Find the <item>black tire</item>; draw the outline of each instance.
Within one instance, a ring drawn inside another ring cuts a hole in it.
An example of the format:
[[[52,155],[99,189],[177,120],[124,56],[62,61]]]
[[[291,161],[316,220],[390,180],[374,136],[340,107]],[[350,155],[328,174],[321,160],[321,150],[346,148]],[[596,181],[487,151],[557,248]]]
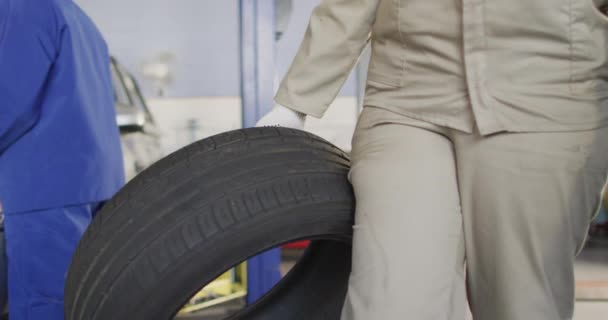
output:
[[[99,213],[83,237],[73,259],[66,284],[65,300],[66,320],[170,320],[182,305],[201,287],[232,266],[254,255],[281,244],[303,239],[316,240],[300,263],[267,296],[230,319],[301,320],[338,320],[345,293],[350,265],[350,247],[354,198],[346,176],[350,160],[342,151],[316,136],[301,131],[278,128],[252,128],[225,133],[190,145],[163,159],[138,176],[117,194]]]

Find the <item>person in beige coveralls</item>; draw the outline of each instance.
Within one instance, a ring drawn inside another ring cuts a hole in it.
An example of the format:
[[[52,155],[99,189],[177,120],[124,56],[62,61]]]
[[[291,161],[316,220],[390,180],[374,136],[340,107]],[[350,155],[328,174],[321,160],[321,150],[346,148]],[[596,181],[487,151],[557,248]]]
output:
[[[357,200],[353,245],[353,267],[342,320],[463,320],[466,294],[475,320],[545,320],[572,319],[574,304],[573,260],[583,245],[608,169],[608,20],[598,9],[604,1],[573,0],[325,0],[315,9],[300,49],[276,96],[277,107],[262,119],[258,125],[280,125],[302,129],[305,115],[321,117],[334,99],[371,35],[372,56],[367,81],[365,104],[353,140],[351,179]]]

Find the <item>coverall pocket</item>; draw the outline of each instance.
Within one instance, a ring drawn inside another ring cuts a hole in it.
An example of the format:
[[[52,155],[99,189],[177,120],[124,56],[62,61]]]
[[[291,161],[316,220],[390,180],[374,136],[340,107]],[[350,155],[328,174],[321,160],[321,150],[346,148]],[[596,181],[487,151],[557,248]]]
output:
[[[377,48],[380,44],[372,44],[372,53],[367,78],[367,85],[380,90],[385,90],[395,88],[401,88],[404,84],[403,58],[399,56],[401,49],[394,44],[392,45],[384,45],[384,48]]]
[[[385,287],[388,276],[385,269],[379,267],[383,262],[381,248],[376,246],[375,239],[367,225],[356,225],[352,227],[354,232],[353,239],[352,269],[348,285],[348,292],[344,306],[342,319],[370,319],[370,313],[376,313],[373,302],[377,299],[382,299],[384,292],[383,287]]]

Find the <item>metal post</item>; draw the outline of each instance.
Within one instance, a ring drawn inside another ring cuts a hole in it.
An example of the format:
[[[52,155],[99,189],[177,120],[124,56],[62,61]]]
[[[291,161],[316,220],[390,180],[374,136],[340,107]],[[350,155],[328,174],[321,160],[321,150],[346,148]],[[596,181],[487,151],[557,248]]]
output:
[[[275,0],[240,0],[240,8],[241,74],[241,87],[242,105],[243,127],[253,127],[258,119],[270,110],[273,105],[273,101],[275,34]],[[264,295],[280,278],[280,249],[275,249],[249,260],[247,265],[248,293],[247,299],[248,303],[252,303]]]
[[[254,126],[258,119],[272,109],[274,91],[273,87],[274,81],[275,23],[275,0],[240,0],[241,34],[241,85],[243,116],[243,127],[249,127]]]

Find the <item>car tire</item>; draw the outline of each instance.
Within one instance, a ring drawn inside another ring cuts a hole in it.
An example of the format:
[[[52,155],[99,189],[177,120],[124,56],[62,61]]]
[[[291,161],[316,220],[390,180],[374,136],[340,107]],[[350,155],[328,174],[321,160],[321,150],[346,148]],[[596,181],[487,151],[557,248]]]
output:
[[[311,134],[296,130],[277,128],[251,128],[224,133],[192,144],[161,160],[139,175],[117,194],[97,215],[78,246],[69,271],[65,294],[65,311],[67,320],[171,320],[189,298],[205,285],[234,265],[268,249],[297,240],[310,239],[314,242],[299,263],[271,292],[229,319],[268,320],[338,320],[345,294],[350,266],[350,246],[354,205],[352,189],[347,180],[349,160],[346,154],[331,144]]]

